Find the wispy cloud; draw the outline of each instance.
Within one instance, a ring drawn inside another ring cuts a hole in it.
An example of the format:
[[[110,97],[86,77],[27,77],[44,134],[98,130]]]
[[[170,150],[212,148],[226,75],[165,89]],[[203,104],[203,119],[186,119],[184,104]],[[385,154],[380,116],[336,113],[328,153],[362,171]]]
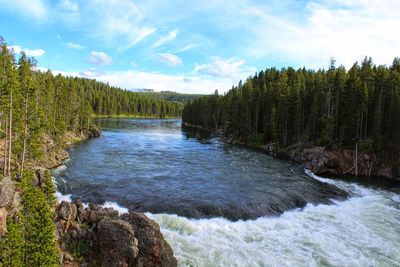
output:
[[[68,42],[63,44],[68,48],[72,49],[81,50],[85,49],[85,46],[82,45],[77,43],[72,42]]]
[[[266,6],[258,5],[248,6],[242,10],[240,20],[245,27],[242,48],[238,50],[250,57],[260,58],[271,58],[274,62],[278,61],[297,66],[305,65],[309,67],[326,67],[330,57],[335,57],[338,63],[349,67],[357,60],[361,59],[365,56],[371,56],[377,64],[389,64],[395,56],[399,54],[400,38],[394,37],[400,24],[400,18],[398,10],[400,10],[400,2],[395,0],[371,0],[367,1],[357,0],[350,0],[316,1],[312,0],[305,4],[295,17],[289,8],[280,12],[272,12]]]
[[[215,79],[212,77],[203,77],[183,75],[170,75],[154,72],[145,72],[129,70],[127,71],[113,71],[105,73],[102,73],[98,76],[89,76],[93,74],[96,75],[99,73],[85,72],[70,72],[53,70],[53,74],[60,74],[66,76],[72,76],[94,78],[97,80],[107,82],[114,86],[128,89],[141,88],[150,88],[159,91],[167,90],[185,93],[199,93],[206,94],[214,92],[215,88],[221,91],[225,91],[231,87],[234,83],[229,79]],[[47,69],[41,68],[44,72]]]
[[[191,50],[201,45],[197,44],[189,44],[191,45],[187,45],[175,51],[175,53],[179,53]]]
[[[151,25],[144,22],[145,15],[139,7],[133,2],[128,0],[110,1],[90,0],[83,3],[83,9],[85,10],[87,17],[82,19],[83,26],[90,36],[92,36],[102,41],[103,43],[120,51],[124,51],[133,47],[151,35],[156,31],[156,28]],[[96,24],[92,22],[96,20]]]
[[[183,62],[181,58],[173,54],[169,53],[160,53],[155,56],[156,60],[170,66],[178,66],[183,64]]]
[[[74,40],[84,40],[87,46],[95,47],[99,51],[107,51],[106,57],[93,55],[92,63],[98,65],[111,63],[111,56],[122,65],[113,64],[112,69],[117,70],[120,66],[120,71],[100,75],[93,69],[75,73],[102,79],[109,79],[121,86],[150,87],[145,84],[134,85],[126,80],[134,78],[166,90],[170,86],[200,91],[199,83],[203,88],[203,92],[215,89],[228,89],[230,85],[254,73],[256,68],[261,69],[271,66],[305,66],[314,68],[327,67],[330,58],[334,56],[338,64],[349,66],[366,55],[372,56],[376,64],[390,64],[393,58],[399,55],[400,39],[398,35],[400,20],[400,1],[396,0],[284,0],[280,1],[240,0],[231,1],[217,0],[207,2],[176,0],[173,5],[168,1],[94,0],[61,0],[57,1],[41,0],[16,0],[12,1],[0,0],[1,13],[9,13],[18,17],[23,16],[25,20],[48,23],[48,29],[52,28],[64,38],[58,42],[68,42],[67,36],[71,33],[78,35]],[[183,67],[167,69],[176,75],[164,75],[159,73],[139,72],[128,72],[132,67],[129,63],[133,59],[135,69],[153,70],[158,71],[166,69],[161,64]],[[66,68],[85,69],[78,65],[79,60],[71,60],[75,66],[65,64]],[[28,53],[37,56],[45,54],[43,49],[35,49]],[[49,63],[45,61],[50,57],[46,54],[42,61],[44,65]],[[47,53],[54,50],[39,44],[37,47],[45,47]],[[79,49],[79,46],[71,44],[70,48]],[[127,81],[118,83],[117,78]],[[210,59],[210,55],[217,56]]]
[[[32,49],[22,48],[21,46],[17,45],[11,45],[13,46],[9,46],[9,50],[10,49],[14,51],[14,53],[18,54],[22,52],[23,50],[27,56],[36,57],[40,57],[44,55],[45,54],[45,50],[41,49]]]
[[[151,47],[154,48],[160,47],[161,46],[165,44],[174,40],[177,36],[178,32],[177,30],[172,30],[174,31],[170,31],[167,35],[160,37],[157,41],[153,43]]]
[[[109,64],[112,62],[112,58],[107,54],[103,52],[93,51],[90,54],[89,58],[89,62],[95,65],[104,65]]]
[[[97,69],[92,69],[94,68],[81,72],[79,72],[79,76],[80,75],[84,77],[91,78],[101,77],[99,76],[105,75],[105,72]]]
[[[207,64],[197,64],[194,70],[195,73],[199,73],[208,75],[216,77],[227,78],[237,79],[239,77],[243,77],[244,75],[248,75],[252,74],[256,71],[256,67],[249,67],[245,66],[245,60],[238,60],[233,58],[225,60],[218,58],[214,58],[211,63]]]
[[[75,0],[59,0],[56,5],[52,7],[52,14],[57,13],[58,17],[57,19],[58,19],[70,25],[75,25],[79,24],[81,14],[78,2]]]
[[[47,20],[48,16],[48,6],[46,1],[42,0],[15,0],[11,1],[7,0],[0,0],[0,5],[2,10],[7,10],[12,13],[22,16],[24,18],[32,18],[36,21],[41,22]]]

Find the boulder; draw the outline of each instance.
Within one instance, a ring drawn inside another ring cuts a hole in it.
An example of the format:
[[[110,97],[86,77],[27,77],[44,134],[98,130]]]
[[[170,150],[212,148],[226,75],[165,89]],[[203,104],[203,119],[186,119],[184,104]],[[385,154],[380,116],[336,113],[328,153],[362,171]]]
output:
[[[5,233],[6,229],[7,212],[5,208],[0,208],[0,236],[1,236]]]
[[[77,214],[77,209],[75,205],[75,204],[67,202],[68,201],[63,201],[57,206],[56,211],[56,212],[59,222],[58,226],[57,224],[57,229],[60,235],[61,234],[66,233],[71,224],[73,223],[76,218]]]
[[[95,125],[91,125],[89,129],[88,137],[91,138],[95,138],[101,136],[101,130]]]
[[[57,213],[58,218],[62,219],[63,220],[75,220],[77,213],[77,209],[75,205],[75,204],[67,202],[68,201],[62,201],[57,207],[56,211]]]
[[[4,177],[0,182],[0,208],[2,208],[10,205],[12,202],[14,196],[15,190],[15,185],[13,181],[12,181],[10,177]]]
[[[105,267],[108,266],[132,266],[138,254],[138,242],[134,235],[134,230],[130,224],[120,219],[103,219],[98,223],[97,236],[98,243],[97,241],[98,252],[101,257],[101,265]]]
[[[131,213],[122,215],[122,219],[130,223],[132,226],[139,243],[139,253],[136,259],[135,264],[137,266],[146,266],[150,267],[154,266],[173,267],[177,266],[177,262],[173,255],[173,251],[169,245],[164,239],[158,224],[152,220],[142,213],[131,212]]]
[[[86,221],[87,221],[88,217],[88,212],[86,212],[86,211],[81,200],[79,199],[75,200],[73,202],[77,208],[77,221],[81,223],[81,222]]]
[[[163,237],[160,231],[158,224],[143,214],[139,213],[130,213],[119,216],[118,212],[111,208],[104,208],[98,205],[90,204],[86,209],[78,199],[72,203],[63,201],[56,207],[56,221],[59,244],[61,249],[71,255],[76,255],[76,251],[89,266],[138,266],[145,267],[160,266],[173,267],[177,266],[177,262],[173,255],[173,251]],[[65,259],[65,262],[71,262],[71,259]]]
[[[35,178],[34,180],[36,184],[35,185],[42,187],[44,186],[45,174],[46,170],[45,168],[37,167],[35,170]]]

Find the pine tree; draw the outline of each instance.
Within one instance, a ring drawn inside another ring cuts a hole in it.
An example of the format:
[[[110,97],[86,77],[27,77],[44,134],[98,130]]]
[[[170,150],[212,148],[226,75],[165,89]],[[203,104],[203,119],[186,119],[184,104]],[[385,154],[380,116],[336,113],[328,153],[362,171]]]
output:
[[[59,266],[59,260],[57,250],[55,244],[55,230],[49,206],[43,193],[38,187],[32,185],[33,177],[33,173],[30,171],[25,171],[22,182],[23,193],[22,196],[24,223],[25,221],[25,262],[26,266]]]
[[[7,231],[6,235],[0,238],[0,266],[5,267],[19,267],[26,266],[24,263],[24,258],[25,252],[23,230],[22,214],[18,212],[18,213],[13,216],[8,216],[7,221]]]

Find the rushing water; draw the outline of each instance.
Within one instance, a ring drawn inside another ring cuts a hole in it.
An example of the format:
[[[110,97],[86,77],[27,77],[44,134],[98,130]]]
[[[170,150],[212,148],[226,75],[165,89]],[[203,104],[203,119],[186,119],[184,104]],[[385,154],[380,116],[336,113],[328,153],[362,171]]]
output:
[[[106,119],[97,122],[104,130],[102,137],[85,142],[70,151],[71,160],[54,172],[58,187],[62,193],[81,198],[85,202],[95,202],[106,205],[123,206],[130,210],[145,212],[159,223],[163,233],[171,245],[181,266],[400,266],[400,203],[399,186],[389,186],[391,190],[357,184],[353,182],[320,178],[304,171],[292,163],[279,161],[255,150],[221,143],[219,138],[181,129],[179,120],[152,120]]]

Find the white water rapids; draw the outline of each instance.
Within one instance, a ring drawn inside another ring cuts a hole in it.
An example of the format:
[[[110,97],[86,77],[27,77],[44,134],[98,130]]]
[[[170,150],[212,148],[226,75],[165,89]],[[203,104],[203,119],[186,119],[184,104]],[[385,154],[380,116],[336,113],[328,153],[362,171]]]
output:
[[[145,213],[160,225],[162,233],[172,248],[180,266],[338,266],[400,266],[400,194],[382,189],[374,189],[353,183],[323,178],[306,171],[308,175],[323,182],[334,184],[350,193],[351,197],[344,201],[334,201],[334,205],[316,205],[308,204],[305,208],[287,211],[280,216],[272,217],[262,217],[255,220],[240,221],[232,222],[223,218],[201,219],[191,219],[175,215]],[[106,202],[104,206],[113,207],[122,214],[128,210],[114,202]],[[56,195],[59,201],[70,200],[71,195],[63,195],[57,191]],[[63,171],[66,166],[62,166],[53,172]]]
[[[204,219],[189,219],[175,215],[163,214],[146,214],[160,224],[162,232],[172,248],[180,266],[400,266],[400,196],[393,192],[368,188],[355,184],[323,178],[307,173],[311,176],[324,182],[332,183],[350,192],[354,195],[346,201],[337,202],[333,205],[308,205],[303,209],[288,211],[278,217],[264,217],[253,220],[232,222],[222,218]]]

